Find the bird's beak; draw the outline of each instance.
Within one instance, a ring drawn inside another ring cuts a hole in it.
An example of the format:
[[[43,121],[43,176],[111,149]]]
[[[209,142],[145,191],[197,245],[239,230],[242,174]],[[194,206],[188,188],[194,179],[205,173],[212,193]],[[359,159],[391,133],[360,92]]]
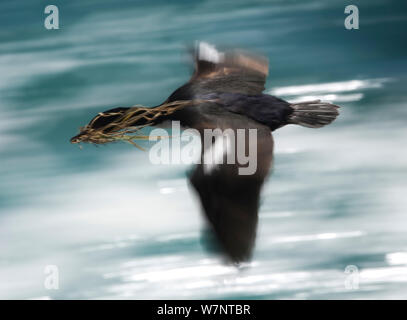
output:
[[[80,135],[77,135],[75,136],[70,139],[70,143],[75,144],[79,143],[81,142]]]

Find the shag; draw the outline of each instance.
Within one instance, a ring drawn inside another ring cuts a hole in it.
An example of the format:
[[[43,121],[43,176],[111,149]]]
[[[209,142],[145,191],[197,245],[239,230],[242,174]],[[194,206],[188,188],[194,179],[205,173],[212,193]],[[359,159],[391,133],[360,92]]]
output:
[[[290,103],[274,96],[263,93],[268,71],[268,60],[264,57],[241,50],[226,50],[222,52],[209,43],[199,42],[192,52],[195,70],[190,80],[171,94],[168,99],[158,106],[150,108],[138,106],[127,108],[114,108],[98,114],[89,124],[82,128],[79,134],[71,139],[71,143],[87,142],[94,143],[103,143],[122,140],[134,143],[132,134],[147,126],[159,126],[165,121],[179,120],[182,127],[196,129],[200,134],[203,146],[204,129],[230,129],[234,132],[244,129],[244,135],[249,138],[249,129],[257,130],[256,151],[257,168],[253,174],[245,175],[239,174],[239,169],[243,166],[237,162],[233,163],[222,162],[214,169],[208,171],[203,161],[195,166],[188,179],[199,196],[203,211],[220,247],[230,261],[237,263],[250,260],[255,242],[261,189],[270,170],[273,154],[273,140],[271,132],[288,124],[294,124],[312,128],[318,128],[330,124],[338,115],[338,106],[318,100],[300,103]],[[209,149],[202,147],[201,159]],[[236,152],[237,146],[231,149]],[[217,143],[214,139],[212,147]]]

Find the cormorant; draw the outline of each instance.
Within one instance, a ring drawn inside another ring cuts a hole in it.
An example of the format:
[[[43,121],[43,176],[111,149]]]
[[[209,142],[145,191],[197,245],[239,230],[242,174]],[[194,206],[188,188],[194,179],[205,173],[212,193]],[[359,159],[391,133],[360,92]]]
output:
[[[189,177],[190,182],[198,194],[208,222],[226,256],[232,261],[236,263],[250,259],[255,241],[261,188],[270,170],[273,154],[273,140],[271,132],[288,124],[295,124],[313,128],[322,127],[334,121],[338,114],[338,106],[317,101],[292,104],[274,96],[262,93],[268,73],[268,59],[240,50],[229,50],[222,53],[209,43],[199,42],[193,52],[195,67],[194,73],[188,82],[173,92],[165,102],[153,108],[116,108],[100,113],[76,136],[71,139],[72,143],[86,142],[101,143],[113,141],[108,139],[93,138],[91,133],[98,132],[107,138],[112,133],[118,133],[133,127],[156,126],[167,120],[178,120],[183,127],[199,130],[203,146],[204,129],[218,129],[222,130],[231,129],[235,134],[239,130],[243,130],[245,138],[249,138],[249,129],[255,129],[257,133],[255,144],[256,171],[252,174],[239,174],[239,169],[244,166],[238,162],[217,164],[215,169],[207,170],[204,162],[196,165]],[[216,138],[208,148],[202,147],[201,159],[216,143]],[[236,140],[232,146],[235,153],[239,147]],[[247,155],[249,142],[242,146]],[[225,152],[221,157],[227,157]]]

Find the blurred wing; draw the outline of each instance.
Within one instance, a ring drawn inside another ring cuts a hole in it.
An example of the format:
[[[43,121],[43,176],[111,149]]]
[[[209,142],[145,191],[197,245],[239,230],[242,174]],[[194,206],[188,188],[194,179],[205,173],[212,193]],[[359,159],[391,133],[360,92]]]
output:
[[[200,88],[220,92],[234,92],[252,95],[259,94],[264,90],[269,67],[267,58],[242,51],[237,50],[222,52],[218,51],[214,46],[204,42],[199,42],[193,54],[194,56],[195,70],[189,82],[199,82]]]
[[[248,165],[232,164],[227,164],[225,152],[223,164],[208,166],[206,159],[209,149],[202,148],[202,164],[198,164],[190,176],[191,183],[199,195],[205,216],[221,247],[228,257],[234,262],[246,261],[250,259],[255,241],[258,217],[258,212],[261,188],[269,171],[272,162],[273,140],[269,129],[259,124],[255,127],[252,123],[251,128],[256,128],[257,134],[257,140],[251,139],[252,147],[258,148],[254,154],[256,159],[250,159],[256,162],[256,171],[250,175],[239,174],[239,169]],[[245,144],[246,154],[248,154],[249,129],[245,129]],[[218,141],[216,138],[211,148],[216,159],[216,152],[220,151],[217,145]],[[234,148],[236,152],[237,141]]]

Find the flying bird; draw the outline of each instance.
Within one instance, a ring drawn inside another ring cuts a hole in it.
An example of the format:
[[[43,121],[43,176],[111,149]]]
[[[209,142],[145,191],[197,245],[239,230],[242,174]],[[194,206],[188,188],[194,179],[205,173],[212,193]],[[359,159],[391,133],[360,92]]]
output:
[[[115,108],[100,113],[81,129],[80,133],[71,139],[71,143],[89,142],[94,143],[105,143],[120,140],[126,140],[135,144],[131,135],[147,126],[159,126],[168,121],[179,121],[183,128],[194,128],[200,133],[202,145],[201,163],[197,164],[189,175],[189,180],[198,195],[209,226],[215,236],[220,247],[230,261],[237,263],[250,260],[255,242],[261,190],[271,168],[273,156],[273,131],[286,125],[291,124],[314,128],[322,127],[331,123],[338,115],[338,106],[317,100],[300,103],[290,103],[277,97],[263,93],[269,70],[267,58],[242,50],[226,50],[222,52],[213,45],[199,41],[192,52],[195,69],[189,81],[177,89],[160,105],[149,108],[138,106],[127,108]],[[237,134],[239,129],[247,139],[243,147],[238,145],[240,142],[232,140],[232,148],[218,150],[220,157],[225,159],[231,153],[236,155],[239,149],[249,153],[250,142],[254,144],[255,171],[250,174],[241,174],[240,169],[246,166],[236,161],[230,163],[226,161],[208,167],[204,160],[207,153],[217,151],[217,139],[204,147],[205,129],[219,129]],[[253,128],[256,132],[256,140],[250,140],[250,132]]]

